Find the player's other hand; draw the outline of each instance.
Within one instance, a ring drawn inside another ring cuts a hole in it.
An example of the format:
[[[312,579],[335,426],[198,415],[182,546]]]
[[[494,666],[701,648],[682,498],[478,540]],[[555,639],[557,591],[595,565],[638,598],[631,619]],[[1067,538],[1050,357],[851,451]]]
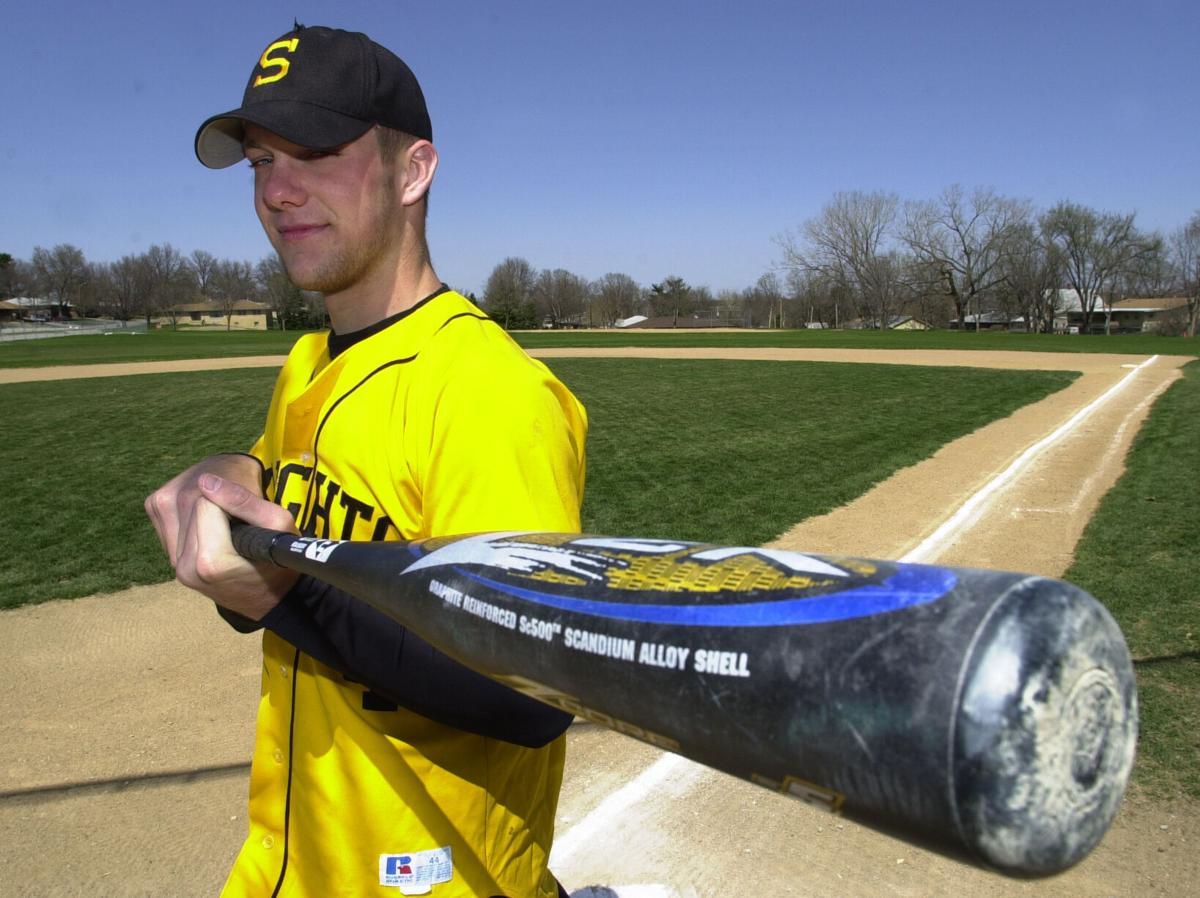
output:
[[[203,495],[199,484],[200,478],[207,474],[214,474],[223,480],[239,484],[261,498],[261,485],[262,467],[256,459],[245,455],[229,453],[210,456],[194,464],[170,480],[145,499],[144,506],[172,566],[176,566],[182,537],[192,518],[195,504]]]
[[[228,521],[230,515],[269,529],[292,531],[296,528],[289,512],[261,497],[261,465],[252,457],[224,453],[204,459],[173,478],[148,497],[143,504],[179,581],[252,620],[259,620],[288,590],[297,576],[271,564],[254,565],[236,554],[230,541]]]
[[[238,555],[231,542],[229,521],[232,516],[259,527],[295,532],[294,522],[287,511],[253,493],[245,487],[211,473],[205,473],[196,480],[200,495],[193,505],[192,513],[182,530],[175,567],[177,580],[209,597],[222,606],[252,620],[260,620],[287,592],[298,577],[296,573],[269,563],[252,563]]]

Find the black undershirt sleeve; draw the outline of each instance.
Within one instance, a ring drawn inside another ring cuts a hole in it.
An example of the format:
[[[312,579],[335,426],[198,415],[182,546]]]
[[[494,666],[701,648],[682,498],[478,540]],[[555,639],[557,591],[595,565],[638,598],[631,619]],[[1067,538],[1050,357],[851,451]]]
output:
[[[565,732],[573,716],[521,694],[459,664],[386,615],[341,590],[307,576],[302,576],[283,600],[258,622],[307,654],[366,687],[378,697],[436,721],[469,732],[529,747],[540,747]],[[239,623],[254,624],[246,619],[232,620],[227,612],[221,614],[234,628],[247,632]]]

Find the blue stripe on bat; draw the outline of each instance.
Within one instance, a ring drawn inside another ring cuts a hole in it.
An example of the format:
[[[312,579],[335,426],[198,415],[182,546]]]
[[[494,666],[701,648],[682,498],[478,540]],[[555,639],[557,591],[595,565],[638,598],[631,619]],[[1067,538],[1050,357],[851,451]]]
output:
[[[543,606],[617,621],[704,627],[773,627],[845,620],[894,611],[935,601],[948,593],[958,583],[953,571],[936,567],[904,566],[882,583],[863,585],[828,594],[758,602],[686,605],[636,604],[571,598],[495,581],[459,568],[460,574],[491,589]]]

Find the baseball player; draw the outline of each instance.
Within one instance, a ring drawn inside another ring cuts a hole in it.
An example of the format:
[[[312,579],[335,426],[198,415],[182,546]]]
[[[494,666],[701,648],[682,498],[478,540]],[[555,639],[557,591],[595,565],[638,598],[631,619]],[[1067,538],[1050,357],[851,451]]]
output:
[[[242,631],[263,629],[262,691],[250,781],[249,833],[222,894],[226,896],[510,896],[551,898],[561,891],[547,868],[569,716],[471,673],[365,604],[317,581],[239,559],[229,541],[228,517],[324,538],[398,540],[495,530],[577,531],[584,476],[585,411],[571,393],[468,300],[446,287],[433,271],[425,239],[426,198],[439,161],[422,91],[406,63],[361,33],[300,25],[266,47],[251,74],[240,108],[209,118],[197,131],[196,154],[211,169],[246,160],[253,171],[255,212],[294,283],[324,293],[332,331],[301,337],[280,372],[261,436],[247,454],[227,453],[199,461],[148,497],[145,506],[180,581],[212,598],[225,618]]]

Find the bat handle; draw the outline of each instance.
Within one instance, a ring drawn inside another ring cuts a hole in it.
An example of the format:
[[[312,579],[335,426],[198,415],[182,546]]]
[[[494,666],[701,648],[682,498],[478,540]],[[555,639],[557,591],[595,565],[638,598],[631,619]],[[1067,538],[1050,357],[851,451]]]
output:
[[[274,562],[272,551],[279,537],[289,535],[281,532],[254,526],[237,519],[231,519],[230,526],[232,543],[237,553],[248,560]]]

